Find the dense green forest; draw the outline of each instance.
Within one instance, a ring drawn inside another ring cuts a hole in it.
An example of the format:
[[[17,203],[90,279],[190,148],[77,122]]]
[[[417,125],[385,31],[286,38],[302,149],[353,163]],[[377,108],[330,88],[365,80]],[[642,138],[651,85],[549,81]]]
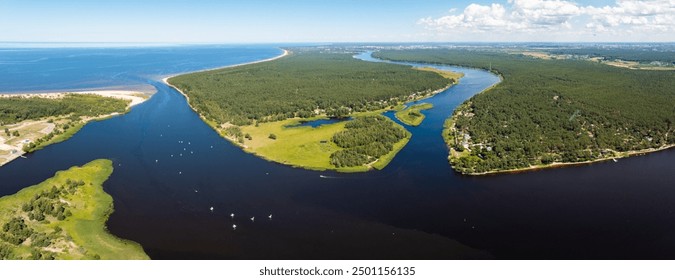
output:
[[[73,114],[73,116],[93,116],[104,115],[116,112],[123,113],[130,101],[115,98],[98,96],[89,94],[67,94],[62,98],[58,98],[54,99],[34,97],[27,98],[19,97],[0,98],[0,125],[4,125],[16,123],[30,119],[38,119],[46,117],[68,115]]]
[[[623,155],[622,152],[664,147],[675,144],[673,123],[675,119],[675,71],[645,71],[624,69],[585,61],[563,60],[542,60],[521,55],[510,55],[503,52],[438,49],[428,50],[386,51],[377,52],[374,56],[385,59],[448,64],[489,69],[503,76],[503,82],[484,93],[472,97],[455,111],[454,120],[445,132],[446,139],[458,139],[447,143],[452,149],[461,152],[461,157],[451,162],[456,170],[465,173],[481,173],[491,171],[508,170],[560,162],[578,162]]]
[[[187,95],[192,106],[205,117],[220,124],[228,122],[237,125],[247,125],[257,122],[277,121],[293,117],[309,117],[324,113],[329,116],[341,117],[357,111],[369,111],[385,108],[402,101],[409,100],[414,93],[430,93],[453,82],[433,72],[415,70],[408,66],[368,62],[355,59],[348,53],[327,53],[316,50],[292,50],[291,54],[283,58],[267,62],[182,75],[168,79],[168,82],[180,89]]]
[[[330,157],[330,163],[337,167],[348,167],[359,166],[370,163],[392,151],[396,143],[409,136],[409,132],[389,119],[380,115],[354,118],[345,125],[346,130],[336,133],[331,140],[344,150],[335,151]]]

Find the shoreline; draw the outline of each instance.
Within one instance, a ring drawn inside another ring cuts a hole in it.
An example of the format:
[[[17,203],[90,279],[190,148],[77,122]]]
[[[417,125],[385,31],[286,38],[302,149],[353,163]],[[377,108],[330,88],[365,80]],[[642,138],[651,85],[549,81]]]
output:
[[[29,98],[36,98],[34,97],[43,98],[56,99],[61,98],[68,94],[92,94],[104,97],[109,97],[128,100],[132,102],[127,107],[127,109],[142,103],[155,93],[151,93],[139,91],[123,90],[93,90],[89,91],[74,91],[54,92],[32,93],[6,93],[0,94],[0,98],[10,98],[14,97]],[[148,97],[148,98],[141,97],[142,94]]]
[[[62,98],[67,94],[92,94],[104,97],[116,98],[130,101],[129,105],[127,105],[126,110],[123,114],[127,113],[135,106],[147,101],[156,91],[153,93],[137,91],[123,90],[93,90],[91,91],[57,92],[31,93],[0,94],[0,98],[10,98],[14,97],[27,98],[42,98],[55,99]],[[9,154],[1,156],[5,160],[0,163],[0,167],[5,165],[27,154],[23,149],[23,141],[16,145],[7,144],[5,137],[0,136],[0,147]],[[97,121],[120,115],[120,113],[113,113],[99,116],[81,118],[82,124],[70,128],[74,131],[64,131],[62,135],[70,134],[71,135],[59,141],[44,145],[54,144],[66,140],[76,133],[80,128],[93,121]],[[49,118],[45,118],[38,120],[28,120],[12,125],[22,127],[46,124]],[[29,139],[31,142],[37,140],[37,139]],[[50,131],[43,134],[49,134]],[[53,125],[50,127],[53,129]]]
[[[274,57],[261,60],[254,61],[225,66],[206,69],[195,71],[177,73],[171,74],[162,78],[161,81],[168,85],[174,87],[168,83],[168,79],[178,76],[187,74],[191,74],[204,72],[223,69],[231,68],[241,66],[254,64],[266,62],[276,60],[291,54],[287,49],[279,48],[284,52],[279,55]]]
[[[638,150],[623,152],[623,154],[618,156],[597,159],[579,162],[555,162],[550,164],[537,166],[533,166],[521,168],[505,170],[483,172],[479,173],[462,173],[455,170],[457,172],[463,175],[470,176],[476,176],[495,175],[536,171],[546,169],[560,168],[584,165],[590,165],[596,163],[627,158],[637,156],[639,156],[675,148],[675,144],[674,144],[656,148],[651,148],[643,150]]]
[[[220,69],[224,69],[241,66],[260,63],[276,60],[284,57],[290,54],[289,50],[284,49],[280,49],[284,51],[282,54],[274,57],[262,60],[232,65],[202,70],[197,71],[193,72],[189,72],[174,74],[165,77],[161,79],[162,82],[175,90],[185,97],[188,105],[206,124],[210,126],[220,135],[216,127],[213,127],[209,121],[207,121],[205,117],[192,106],[189,96],[187,95],[181,90],[175,86],[169,83],[169,79],[180,75],[187,74],[199,73],[203,72],[216,70]]]

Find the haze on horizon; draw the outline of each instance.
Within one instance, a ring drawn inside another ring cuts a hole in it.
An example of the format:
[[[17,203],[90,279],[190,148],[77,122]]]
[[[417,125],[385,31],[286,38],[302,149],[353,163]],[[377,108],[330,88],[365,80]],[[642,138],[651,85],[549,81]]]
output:
[[[460,1],[370,0],[318,1],[308,0],[286,1],[257,0],[247,1],[184,0],[114,1],[91,1],[7,0],[0,2],[0,42],[156,42],[179,43],[273,43],[296,42],[545,42],[673,42],[675,37],[675,0],[466,0]]]

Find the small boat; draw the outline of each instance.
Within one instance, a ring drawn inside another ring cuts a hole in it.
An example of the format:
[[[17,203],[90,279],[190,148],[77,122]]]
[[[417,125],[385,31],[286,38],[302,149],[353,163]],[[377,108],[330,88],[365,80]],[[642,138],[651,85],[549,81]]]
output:
[[[214,208],[215,207],[210,207],[210,211],[213,212]]]
[[[611,159],[615,162],[617,162],[619,161],[615,158]]]
[[[232,226],[233,230],[236,230],[237,227],[236,224],[233,224]]]
[[[272,218],[272,215],[271,213],[268,217],[271,221]]]

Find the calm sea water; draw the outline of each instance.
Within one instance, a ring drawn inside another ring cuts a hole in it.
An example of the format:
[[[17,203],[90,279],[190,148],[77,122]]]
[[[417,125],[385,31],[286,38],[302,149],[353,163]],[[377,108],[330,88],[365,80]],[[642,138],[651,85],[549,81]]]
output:
[[[269,58],[282,53],[279,49],[267,46],[178,46],[135,48],[0,49],[0,92],[69,90],[97,88],[156,88],[157,94],[125,115],[89,124],[68,141],[51,146],[0,168],[0,195],[10,194],[52,176],[54,172],[98,158],[111,158],[116,170],[103,187],[114,197],[115,210],[107,225],[113,234],[139,242],[153,259],[288,259],[382,258],[405,259],[503,258],[646,259],[675,258],[675,166],[675,151],[671,150],[613,162],[508,175],[468,177],[455,174],[446,161],[447,152],[440,134],[443,122],[456,106],[471,96],[498,81],[497,77],[481,70],[445,67],[466,73],[460,84],[426,101],[434,104],[421,126],[407,128],[414,134],[411,140],[385,170],[359,174],[307,171],[265,161],[243,152],[218,136],[192,112],[181,95],[157,80],[163,75]]]

